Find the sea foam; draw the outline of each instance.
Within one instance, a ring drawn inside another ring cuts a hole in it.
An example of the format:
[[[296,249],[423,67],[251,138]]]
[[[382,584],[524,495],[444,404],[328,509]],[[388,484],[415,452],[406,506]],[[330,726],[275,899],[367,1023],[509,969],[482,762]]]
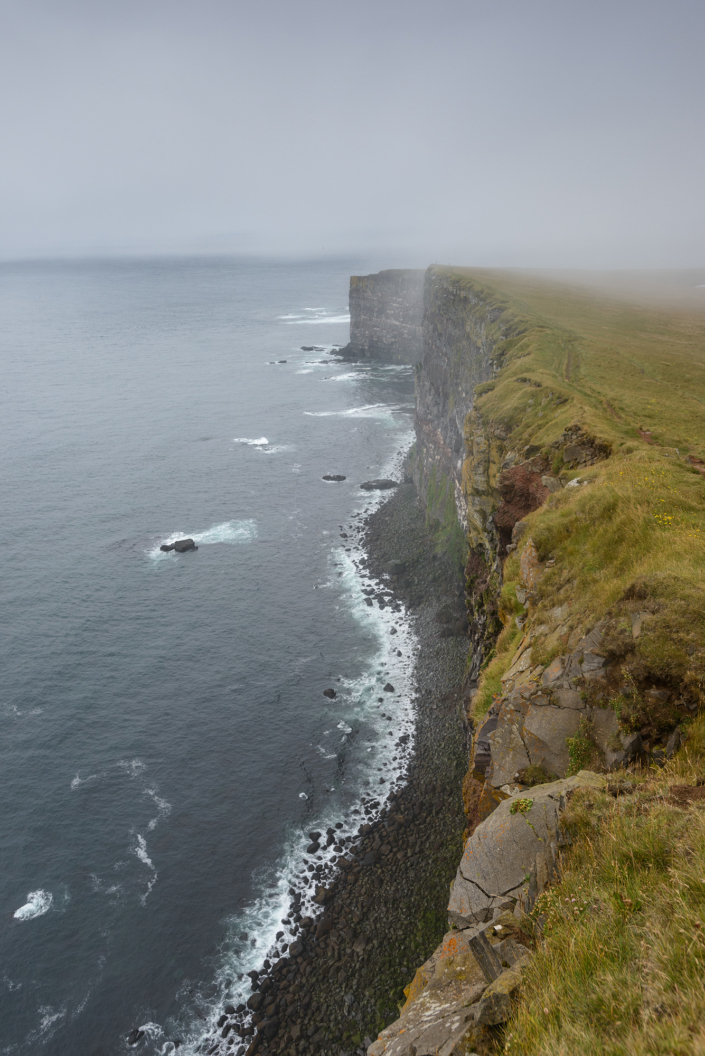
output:
[[[43,890],[39,890],[28,893],[27,897],[27,902],[15,911],[13,915],[15,919],[25,921],[43,915],[48,912],[51,907],[53,901],[53,897],[51,893]]]
[[[222,543],[233,544],[246,543],[251,541],[257,537],[257,525],[255,519],[235,520],[220,523],[200,532],[189,532],[181,531],[173,532],[150,549],[147,553],[154,560],[168,559],[173,560],[175,555],[171,552],[166,554],[159,548],[164,544],[170,544],[179,539],[192,538],[197,546],[217,544]]]

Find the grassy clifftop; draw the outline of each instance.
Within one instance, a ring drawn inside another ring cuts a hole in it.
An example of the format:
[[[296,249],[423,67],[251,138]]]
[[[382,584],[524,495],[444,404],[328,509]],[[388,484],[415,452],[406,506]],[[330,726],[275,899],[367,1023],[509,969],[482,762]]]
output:
[[[562,485],[578,477],[585,485],[560,488],[525,519],[543,570],[522,632],[515,622],[523,610],[516,597],[521,547],[504,562],[500,614],[504,626],[495,655],[486,669],[475,709],[486,709],[525,632],[535,632],[534,655],[546,663],[607,614],[614,620],[613,632],[629,648],[635,677],[683,685],[698,703],[705,683],[705,374],[705,302],[650,306],[519,274],[448,268],[455,277],[495,304],[515,335],[495,348],[495,379],[477,387],[473,428],[502,437],[498,461],[513,451],[518,459],[541,452]],[[597,444],[602,459],[584,469],[563,462],[566,431],[573,427]],[[638,611],[643,627],[638,639],[632,642],[631,617]]]
[[[511,337],[495,347],[494,379],[477,387],[475,407],[467,422],[467,489],[480,478],[477,451],[488,452],[486,476],[496,510],[502,500],[502,469],[538,457],[551,479],[542,503],[525,517],[525,534],[503,562],[497,611],[502,630],[482,673],[474,706],[476,719],[487,709],[518,652],[530,638],[534,664],[541,670],[601,620],[609,659],[618,663],[625,684],[612,702],[624,729],[680,723],[684,745],[664,767],[642,765],[615,777],[612,794],[575,796],[570,822],[574,847],[564,858],[562,875],[534,910],[543,932],[515,1014],[496,1038],[496,1052],[523,1054],[693,1054],[705,1051],[705,1002],[702,985],[705,956],[705,845],[703,841],[705,750],[705,290],[694,290],[694,277],[661,300],[655,284],[624,290],[596,290],[525,275],[454,268],[445,270],[496,306]],[[521,574],[520,556],[530,537],[538,559],[532,591]],[[568,458],[571,434],[595,451],[587,466]],[[673,710],[667,717],[649,711],[658,688]]]

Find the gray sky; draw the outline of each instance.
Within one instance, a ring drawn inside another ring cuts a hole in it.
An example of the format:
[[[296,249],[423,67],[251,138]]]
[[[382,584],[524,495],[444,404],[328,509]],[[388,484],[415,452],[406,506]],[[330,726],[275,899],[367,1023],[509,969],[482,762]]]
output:
[[[228,0],[0,0],[0,150],[0,258],[87,253],[220,252],[284,254],[377,253],[395,263],[449,262],[496,266],[681,267],[705,265],[705,4],[700,0],[426,0]]]

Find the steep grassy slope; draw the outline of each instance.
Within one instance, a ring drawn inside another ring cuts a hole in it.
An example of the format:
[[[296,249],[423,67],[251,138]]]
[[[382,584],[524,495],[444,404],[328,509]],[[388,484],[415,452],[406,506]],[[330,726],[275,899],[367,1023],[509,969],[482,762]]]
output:
[[[486,667],[475,707],[476,716],[487,708],[524,632],[535,632],[534,654],[546,663],[609,612],[614,650],[629,653],[634,678],[682,684],[699,703],[705,676],[705,483],[701,471],[705,455],[705,311],[649,309],[519,275],[450,269],[455,277],[494,302],[516,335],[495,349],[495,380],[478,386],[474,412],[465,432],[469,453],[464,472],[470,505],[477,475],[472,449],[490,449],[490,484],[495,508],[500,504],[501,467],[538,452],[563,485],[578,476],[587,486],[560,488],[537,510],[524,518],[538,551],[542,574],[521,633],[515,621],[524,608],[516,599],[520,548],[504,561],[499,613],[504,629]],[[567,428],[596,443],[602,459],[585,469],[563,462]],[[637,641],[631,639],[631,616],[639,612],[643,629]],[[471,545],[484,542],[471,529]]]
[[[685,744],[663,770],[654,766],[615,776],[615,795],[577,795],[572,812],[573,849],[564,857],[562,878],[543,896],[535,912],[544,930],[515,1015],[496,1038],[497,1050],[521,1055],[705,1053],[705,1002],[703,995],[705,904],[705,718],[701,714],[705,699],[705,312],[692,295],[670,305],[650,305],[519,274],[444,268],[497,309],[499,321],[513,336],[494,347],[494,378],[477,387],[475,404],[466,424],[467,457],[462,477],[469,507],[477,488],[501,514],[507,472],[530,461],[553,487],[523,520],[526,532],[508,556],[479,519],[470,524],[469,590],[477,605],[495,606],[499,639],[486,659],[473,709],[476,720],[486,711],[519,649],[530,637],[534,663],[544,666],[572,649],[579,637],[602,620],[609,660],[619,664],[624,685],[611,701],[623,730],[680,726]],[[520,554],[531,537],[538,557],[533,590],[521,580]],[[584,464],[566,459],[574,439],[595,455]],[[671,702],[661,715],[654,689]]]
[[[662,770],[641,771],[611,785],[613,793],[575,794],[566,825],[574,843],[565,859],[561,880],[541,896],[533,916],[540,921],[545,938],[537,946],[515,1014],[497,1040],[496,1051],[521,1056],[697,1056],[705,1050],[705,808],[705,721],[700,716],[691,727],[688,745]]]

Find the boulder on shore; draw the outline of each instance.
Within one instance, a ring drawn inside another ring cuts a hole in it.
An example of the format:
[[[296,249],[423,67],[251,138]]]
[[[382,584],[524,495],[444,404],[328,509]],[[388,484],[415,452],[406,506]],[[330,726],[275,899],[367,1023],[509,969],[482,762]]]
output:
[[[376,480],[367,481],[360,484],[359,487],[363,490],[371,491],[372,490],[388,490],[399,486],[398,482],[390,479],[374,479]]]
[[[188,538],[186,539],[178,540],[170,544],[162,544],[159,549],[164,552],[174,551],[180,553],[192,550],[197,550],[198,548],[192,538]]]

